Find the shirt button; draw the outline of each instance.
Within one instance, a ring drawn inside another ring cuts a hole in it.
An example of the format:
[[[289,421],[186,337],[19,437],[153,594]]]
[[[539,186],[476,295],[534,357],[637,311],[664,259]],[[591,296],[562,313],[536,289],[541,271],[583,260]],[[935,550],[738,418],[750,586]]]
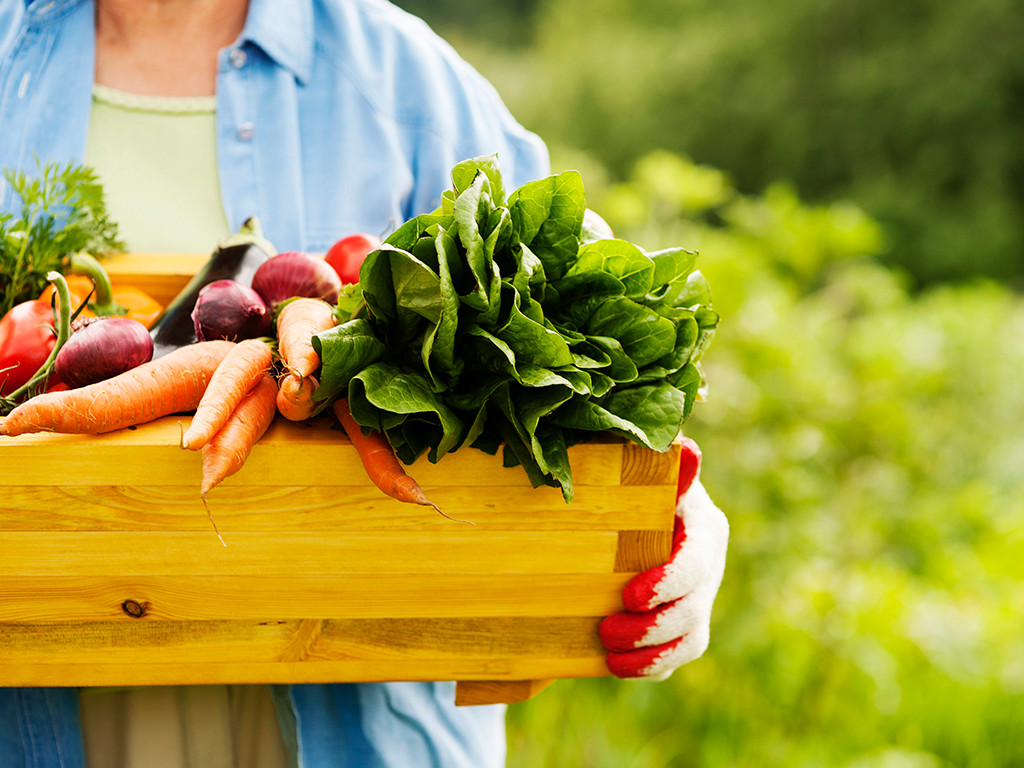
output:
[[[237,133],[238,139],[242,141],[249,141],[253,138],[254,126],[252,122],[245,122],[238,126]]]
[[[242,68],[245,64],[247,60],[247,54],[242,48],[233,48],[229,55],[229,60],[232,66],[238,69]]]

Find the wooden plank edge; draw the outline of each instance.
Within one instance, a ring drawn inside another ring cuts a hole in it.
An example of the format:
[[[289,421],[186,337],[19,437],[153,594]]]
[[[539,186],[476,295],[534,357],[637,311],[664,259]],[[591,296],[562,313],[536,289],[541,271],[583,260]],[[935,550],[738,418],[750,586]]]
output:
[[[455,702],[456,706],[471,706],[521,703],[532,698],[555,682],[555,679],[549,679],[513,681],[457,681],[456,686]]]
[[[584,658],[563,659],[482,659],[460,660],[396,659],[378,660],[270,662],[262,663],[238,662],[219,662],[215,664],[188,662],[129,664],[122,663],[44,664],[27,664],[12,660],[0,661],[0,687],[121,687],[177,685],[236,684],[276,684],[396,682],[477,681],[490,682],[601,677],[609,675],[604,655]]]

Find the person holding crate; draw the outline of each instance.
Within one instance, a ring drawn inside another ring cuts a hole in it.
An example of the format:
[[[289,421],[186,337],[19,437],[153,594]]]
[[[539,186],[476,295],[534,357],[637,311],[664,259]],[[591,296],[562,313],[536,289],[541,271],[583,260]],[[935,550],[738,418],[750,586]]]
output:
[[[469,157],[497,154],[504,176],[516,187],[551,173],[544,142],[515,122],[492,87],[420,20],[381,0],[5,0],[0,5],[0,166],[31,172],[33,157],[86,163],[96,169],[106,191],[109,211],[133,251],[204,252],[256,214],[267,238],[282,250],[326,251],[341,232],[381,231],[438,206],[454,164]],[[504,707],[455,708],[450,682],[274,686],[212,686],[118,691],[0,688],[0,766],[179,766],[242,765],[486,767],[505,764]],[[601,624],[610,670],[620,677],[662,678],[707,648],[711,609],[724,569],[729,524],[699,482],[700,452],[685,440],[675,540],[669,563],[635,577],[624,593],[625,610]],[[6,187],[0,189],[0,212],[18,205]]]

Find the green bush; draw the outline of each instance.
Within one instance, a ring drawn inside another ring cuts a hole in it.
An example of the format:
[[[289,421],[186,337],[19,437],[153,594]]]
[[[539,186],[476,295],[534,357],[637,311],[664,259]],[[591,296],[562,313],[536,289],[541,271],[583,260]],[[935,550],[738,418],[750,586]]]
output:
[[[600,679],[561,682],[532,701],[510,708],[510,768],[548,766],[617,768],[667,766],[990,767],[1024,765],[1024,671],[1018,634],[1024,599],[1024,503],[1019,478],[1024,459],[1024,392],[1017,381],[1024,366],[1024,301],[992,282],[911,292],[908,279],[872,259],[885,242],[876,223],[848,203],[813,208],[778,184],[757,198],[738,194],[724,173],[658,152],[641,159],[625,183],[588,188],[591,202],[623,237],[653,248],[677,244],[698,248],[723,321],[704,362],[711,389],[707,401],[696,405],[686,428],[704,450],[703,482],[731,520],[729,564],[716,606],[709,652],[662,684]],[[587,160],[565,155],[555,162],[585,165]]]
[[[479,23],[460,7],[478,8],[479,4],[446,0],[443,10],[420,9],[496,84],[517,116],[546,139],[591,151],[618,176],[649,150],[665,147],[729,171],[742,191],[754,195],[778,179],[790,179],[811,200],[854,199],[892,233],[884,260],[907,268],[919,283],[978,276],[1024,280],[1024,98],[1024,14],[1016,0],[978,0],[966,3],[927,0],[893,3],[882,0],[787,0],[783,2],[700,0],[502,0],[487,4],[487,18],[502,20],[501,25]]]

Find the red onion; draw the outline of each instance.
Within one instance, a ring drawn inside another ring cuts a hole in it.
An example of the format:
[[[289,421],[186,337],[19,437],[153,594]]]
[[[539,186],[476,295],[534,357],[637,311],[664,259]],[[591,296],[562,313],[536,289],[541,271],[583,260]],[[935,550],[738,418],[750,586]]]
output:
[[[267,307],[260,295],[251,288],[231,279],[221,279],[209,283],[199,291],[191,314],[198,342],[222,339],[237,341],[269,334],[271,323]]]
[[[112,316],[79,318],[73,323],[71,335],[58,352],[54,362],[54,370],[60,380],[70,388],[77,388],[113,377],[149,361],[153,353],[153,341],[145,325],[141,322],[132,318]]]
[[[292,251],[279,253],[260,265],[252,278],[252,287],[263,299],[273,314],[279,303],[293,297],[320,298],[332,304],[336,303],[342,286],[340,279],[334,269],[321,258],[308,253]]]

